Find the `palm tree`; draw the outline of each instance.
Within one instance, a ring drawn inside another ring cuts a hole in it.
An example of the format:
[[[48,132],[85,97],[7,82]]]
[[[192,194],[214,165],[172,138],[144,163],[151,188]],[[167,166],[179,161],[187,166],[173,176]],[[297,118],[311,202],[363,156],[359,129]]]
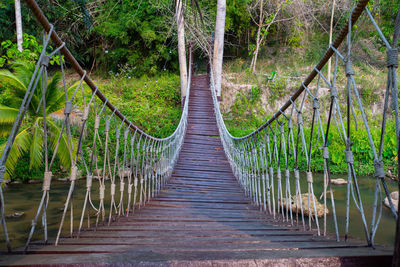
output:
[[[24,120],[17,135],[6,162],[6,166],[5,181],[11,177],[18,162],[24,155],[29,154],[29,169],[41,167],[43,160],[44,136],[44,130],[43,123],[44,119],[42,109],[36,113],[42,97],[42,86],[40,81],[37,87],[30,103]],[[30,79],[33,74],[35,66],[26,62],[14,62],[11,67],[13,73],[7,70],[0,70],[0,83],[7,88],[12,96],[12,101],[8,106],[0,105],[0,137],[5,137],[9,135],[13,124],[17,117],[19,107],[26,92]],[[47,83],[45,99],[46,107],[46,117],[48,132],[48,138],[50,147],[54,150],[61,130],[60,123],[53,118],[52,114],[56,113],[63,108],[65,101],[64,93],[57,87],[61,79],[61,73],[56,73]],[[71,159],[68,147],[67,135],[63,133],[56,153],[63,167],[68,169],[71,165]],[[6,142],[0,146],[0,156],[4,150]],[[72,85],[68,90],[75,89]]]

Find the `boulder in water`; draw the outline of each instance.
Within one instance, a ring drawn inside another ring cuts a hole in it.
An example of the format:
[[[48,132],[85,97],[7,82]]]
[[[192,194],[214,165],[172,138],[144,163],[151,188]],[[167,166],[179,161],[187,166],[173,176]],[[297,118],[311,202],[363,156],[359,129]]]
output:
[[[18,218],[24,215],[26,213],[22,212],[14,212],[14,213],[6,215],[4,216],[7,218]]]
[[[395,191],[391,193],[390,196],[391,199],[394,207],[396,211],[398,210],[399,200],[399,191]],[[386,197],[384,200],[384,205],[389,208],[390,208],[390,206],[388,198]]]
[[[121,168],[118,173],[119,176],[122,177],[128,177],[130,174],[130,168],[124,168],[126,169]]]
[[[316,206],[317,216],[318,217],[322,217],[324,214],[324,206],[322,203],[318,202],[317,198],[315,196],[311,196],[310,199],[310,206],[311,212],[310,212],[309,211],[309,204],[308,206],[309,201],[308,196],[309,196],[308,192],[303,194],[302,193],[299,199],[297,195],[291,197],[291,207],[292,211],[296,213],[301,214],[301,206],[302,206],[303,211],[304,215],[307,216],[311,213],[311,216],[315,216],[314,207],[313,197],[314,197]],[[283,204],[285,208],[290,209],[290,207],[289,203],[286,203],[286,199],[283,199]],[[327,207],[326,210],[326,214],[329,214],[329,211]],[[301,203],[302,205],[299,204]]]
[[[347,180],[346,180],[342,178],[337,178],[339,179],[331,179],[331,184],[336,185],[345,185],[347,184]]]

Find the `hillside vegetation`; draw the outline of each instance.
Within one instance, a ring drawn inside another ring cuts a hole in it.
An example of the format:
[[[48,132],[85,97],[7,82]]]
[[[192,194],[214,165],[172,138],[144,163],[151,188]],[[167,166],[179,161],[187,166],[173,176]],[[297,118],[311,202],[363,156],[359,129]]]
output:
[[[91,76],[108,98],[133,122],[145,131],[158,137],[165,137],[172,133],[177,125],[181,114],[176,27],[174,17],[174,1],[166,0],[133,1],[125,0],[98,1],[94,0],[73,0],[37,0],[41,8],[81,65],[90,72]],[[227,125],[233,135],[240,136],[251,132],[268,119],[301,83],[321,57],[328,46],[332,5],[331,1],[276,0],[266,1],[261,11],[259,1],[243,0],[227,1],[222,105]],[[385,48],[368,20],[364,15],[355,26],[356,32],[353,37],[354,63],[363,103],[377,112],[369,114],[374,136],[379,134],[380,121],[374,116],[380,113],[386,74]],[[19,52],[16,47],[15,26],[13,0],[3,0],[0,4],[0,69],[14,72],[13,63],[20,61],[34,65],[42,46],[42,30],[27,7],[22,4],[24,39],[24,52]],[[200,1],[201,14],[196,13],[194,6],[186,5],[186,39],[195,42],[195,55],[199,62],[205,61],[206,49],[213,36],[217,1]],[[395,0],[376,0],[370,2],[369,7],[382,29],[385,36],[390,40],[398,4]],[[366,134],[361,131],[353,131],[357,134],[354,145],[359,163],[358,171],[364,174],[373,173],[373,166],[369,163],[371,156],[367,151]],[[352,0],[336,1],[333,22],[333,39],[347,20],[351,7],[357,2]],[[23,155],[13,178],[28,179],[43,176],[43,165],[30,166],[28,155]],[[19,104],[12,101],[14,87],[0,79],[0,105],[18,108]],[[333,156],[332,172],[345,172],[347,167],[343,157],[344,144],[334,148],[338,156]],[[389,147],[384,153],[386,168],[393,168],[398,153]],[[67,80],[70,85],[79,78],[72,70],[67,70]],[[315,170],[321,170],[322,161],[313,163]],[[337,131],[332,130],[332,138],[340,139]],[[343,89],[346,82],[343,78],[337,82]],[[57,57],[52,63],[55,67],[61,61]],[[0,136],[0,145],[4,144],[6,136]],[[389,137],[387,143],[395,145],[395,140]],[[389,121],[389,129],[394,129],[394,121]],[[58,74],[50,68],[50,77]],[[33,124],[29,119],[25,127],[29,127]],[[327,107],[322,112],[326,115]]]

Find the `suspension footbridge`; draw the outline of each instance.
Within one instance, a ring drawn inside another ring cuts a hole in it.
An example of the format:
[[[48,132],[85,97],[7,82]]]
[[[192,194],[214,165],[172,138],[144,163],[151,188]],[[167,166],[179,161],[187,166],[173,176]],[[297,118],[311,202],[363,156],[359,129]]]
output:
[[[46,76],[48,59],[61,53],[81,77],[73,93],[64,92],[66,98],[61,131],[57,132],[54,144],[45,137],[52,131],[51,124],[44,119],[44,135],[46,168],[43,181],[42,198],[32,221],[25,248],[11,248],[3,209],[7,202],[1,190],[1,220],[8,251],[1,254],[0,265],[132,264],[165,265],[273,265],[382,266],[391,264],[395,248],[376,245],[374,241],[382,210],[382,194],[388,195],[381,156],[384,136],[390,134],[399,136],[396,72],[398,64],[397,49],[385,40],[388,50],[388,79],[383,116],[385,122],[390,96],[394,117],[397,123],[396,133],[387,133],[383,122],[381,140],[378,147],[370,135],[376,178],[374,206],[364,207],[359,190],[352,151],[349,122],[352,118],[352,108],[360,110],[363,125],[369,131],[368,121],[358,93],[351,61],[351,41],[352,27],[363,12],[376,24],[366,7],[367,1],[361,1],[350,13],[348,22],[322,59],[278,112],[257,130],[244,137],[233,137],[226,128],[220,109],[219,99],[214,88],[213,70],[206,75],[194,75],[189,67],[189,81],[181,119],[176,131],[167,138],[156,138],[143,132],[125,117],[101,92],[75,60],[33,0],[26,0],[29,6],[45,30],[43,50],[0,162],[2,180],[7,170],[7,160],[12,153],[14,139],[20,138],[18,130],[34,94],[42,92],[38,108],[46,119],[45,82],[37,83]],[[360,215],[361,221],[351,221],[348,208],[344,232],[340,232],[335,211],[335,195],[332,189],[329,152],[329,126],[337,127],[347,145],[345,154],[348,167],[347,206],[354,205]],[[48,237],[46,211],[50,197],[52,170],[58,146],[67,146],[71,156],[70,184],[56,237]],[[311,162],[321,156],[324,166],[323,215],[319,216]],[[82,203],[73,202],[79,165],[83,168],[86,181],[86,195]],[[349,84],[344,90],[348,97],[348,104],[343,110],[335,83],[341,69]],[[79,131],[71,131],[70,116],[73,106],[84,108]],[[320,71],[332,54],[336,57],[333,82],[327,80]],[[359,225],[365,232],[365,241],[350,239],[349,223]],[[40,219],[43,225],[43,241],[31,241]],[[330,97],[323,99],[318,97],[322,82],[330,88]],[[298,169],[298,157],[306,157],[307,171],[303,174]],[[326,231],[327,219],[334,221],[335,230],[331,235]],[[52,39],[56,50],[46,55],[46,47]],[[326,119],[320,112],[323,100],[329,111]],[[393,219],[398,220],[398,213],[390,202]],[[91,141],[84,137],[88,129],[94,133]],[[311,124],[311,133],[305,134],[305,123]],[[372,209],[372,218],[365,216],[365,209]],[[320,153],[314,150],[315,143],[322,145]],[[341,50],[339,46],[348,37],[347,46]],[[83,83],[92,89],[89,95],[83,88]],[[89,142],[91,149],[83,149],[84,142]],[[193,55],[190,51],[188,65],[192,65]],[[73,223],[78,215],[79,224]],[[395,44],[399,33],[395,33]]]

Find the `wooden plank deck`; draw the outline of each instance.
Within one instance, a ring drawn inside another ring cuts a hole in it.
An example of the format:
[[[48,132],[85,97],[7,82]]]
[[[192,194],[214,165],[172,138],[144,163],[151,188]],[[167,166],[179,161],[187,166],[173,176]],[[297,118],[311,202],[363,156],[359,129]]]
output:
[[[245,196],[235,179],[224,153],[212,108],[211,96],[206,76],[194,76],[192,83],[188,130],[179,159],[169,183],[156,198],[132,216],[121,218],[109,227],[99,227],[97,231],[89,230],[83,232],[79,238],[63,238],[57,247],[50,245],[46,246],[32,245],[27,256],[20,253],[0,255],[0,265],[11,265],[52,264],[56,265],[75,264],[136,264],[164,266],[213,266],[217,265],[236,266],[240,265],[251,266],[291,266],[306,265],[347,266],[351,265],[364,266],[390,265],[392,250],[381,248],[374,250],[356,242],[336,242],[332,239],[317,237],[315,233],[302,231],[298,228],[276,220],[255,208]]]

